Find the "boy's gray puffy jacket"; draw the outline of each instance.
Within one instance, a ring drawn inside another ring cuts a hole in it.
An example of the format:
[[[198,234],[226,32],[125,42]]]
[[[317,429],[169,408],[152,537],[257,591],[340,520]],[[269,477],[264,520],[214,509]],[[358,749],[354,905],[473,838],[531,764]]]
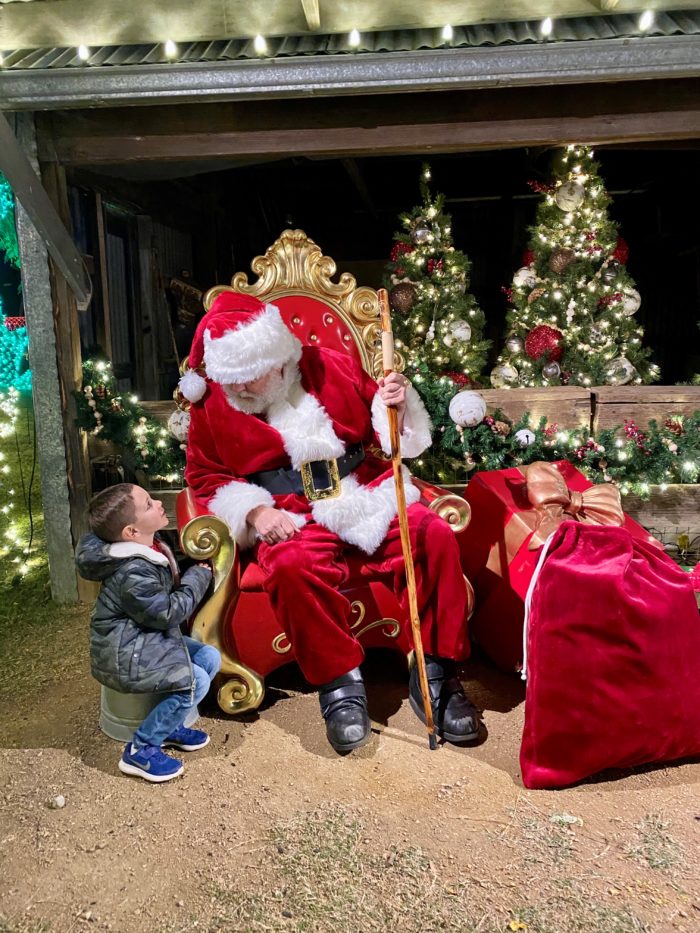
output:
[[[192,665],[179,626],[189,618],[204,595],[211,579],[211,572],[205,567],[193,567],[187,570],[176,587],[168,557],[146,546],[127,542],[109,544],[92,533],[80,539],[75,562],[83,578],[102,582],[91,621],[91,666],[93,676],[102,684],[123,692],[186,691],[193,687]]]

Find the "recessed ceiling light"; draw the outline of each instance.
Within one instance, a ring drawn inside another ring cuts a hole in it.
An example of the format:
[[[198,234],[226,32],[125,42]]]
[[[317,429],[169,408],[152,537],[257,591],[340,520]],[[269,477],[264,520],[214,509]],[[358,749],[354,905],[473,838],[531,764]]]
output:
[[[164,47],[165,55],[169,58],[174,58],[177,54],[177,45],[173,40],[169,39],[165,42]]]
[[[264,54],[267,50],[267,44],[265,38],[261,35],[256,35],[254,41],[254,45],[255,51],[259,54]]]
[[[450,24],[446,24],[442,30],[442,37],[443,41],[450,42],[453,38],[454,32],[453,28]]]
[[[359,31],[354,27],[349,34],[348,41],[349,45],[355,48],[359,46],[361,39]]]
[[[85,62],[89,58],[90,52],[87,46],[83,44],[80,44],[77,50],[78,57]]]
[[[650,10],[646,10],[641,14],[639,21],[639,28],[641,31],[645,31],[649,29],[652,25],[654,21],[654,13]]]
[[[547,18],[543,20],[540,26],[540,32],[542,36],[547,36],[551,35],[553,28],[553,22],[551,17],[547,17]]]

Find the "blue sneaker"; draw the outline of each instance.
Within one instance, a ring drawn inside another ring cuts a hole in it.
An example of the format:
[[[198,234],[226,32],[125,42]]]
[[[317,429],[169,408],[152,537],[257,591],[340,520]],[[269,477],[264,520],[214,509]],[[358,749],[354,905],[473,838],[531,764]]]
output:
[[[184,765],[178,760],[163,753],[158,746],[145,746],[139,749],[130,742],[126,746],[118,767],[124,773],[140,777],[150,782],[157,783],[168,781],[177,777],[184,772]]]
[[[204,747],[210,742],[210,737],[204,731],[188,728],[181,726],[168,736],[163,743],[163,747],[169,746],[177,748],[184,751],[193,751]]]

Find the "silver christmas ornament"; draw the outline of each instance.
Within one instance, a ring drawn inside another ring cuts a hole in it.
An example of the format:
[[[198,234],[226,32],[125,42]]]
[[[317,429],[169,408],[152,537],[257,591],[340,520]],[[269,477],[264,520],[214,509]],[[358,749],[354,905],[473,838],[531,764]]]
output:
[[[611,284],[615,281],[620,271],[620,263],[616,260],[610,260],[605,268],[601,273],[601,279],[604,284]]]
[[[641,297],[638,291],[633,288],[626,288],[623,292],[622,306],[621,310],[624,315],[630,317],[638,310],[641,304]]]
[[[623,355],[611,361],[607,371],[607,380],[610,384],[625,385],[634,379],[637,373],[635,368],[631,362]]]
[[[511,353],[517,354],[522,352],[524,347],[523,340],[519,337],[513,336],[508,338],[506,342],[506,346],[507,350]]]
[[[545,378],[551,381],[559,378],[561,374],[561,369],[558,363],[554,361],[544,364],[542,371]]]
[[[448,330],[451,337],[454,341],[466,343],[471,339],[472,332],[472,328],[466,321],[459,319],[452,322],[449,326]]]
[[[555,202],[562,211],[569,212],[575,210],[582,204],[585,197],[585,192],[584,188],[580,183],[573,181],[569,181],[562,184],[556,191],[554,195]]]
[[[601,328],[596,325],[592,325],[589,331],[589,337],[592,343],[601,344],[605,342],[607,338],[604,332]]]
[[[517,270],[513,278],[513,284],[517,287],[524,287],[533,288],[536,283],[536,275],[532,268],[528,266],[524,266]]]
[[[486,403],[482,396],[477,391],[465,390],[456,394],[451,400],[449,406],[449,414],[454,423],[460,427],[474,427],[482,421],[486,413],[487,408]]]
[[[533,444],[536,438],[535,434],[528,429],[521,429],[516,432],[514,436],[520,447],[527,447]]]
[[[424,244],[428,241],[431,231],[429,225],[423,220],[419,220],[412,226],[411,234],[413,241],[418,245]]]
[[[518,373],[517,369],[509,364],[498,364],[491,370],[490,378],[491,383],[494,388],[502,388],[516,384],[518,379]]]

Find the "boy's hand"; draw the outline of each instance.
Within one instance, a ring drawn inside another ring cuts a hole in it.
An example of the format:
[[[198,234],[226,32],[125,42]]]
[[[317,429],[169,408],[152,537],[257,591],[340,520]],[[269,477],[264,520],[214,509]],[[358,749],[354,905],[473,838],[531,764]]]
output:
[[[210,571],[210,572],[214,572],[210,562],[198,562],[196,566],[203,568]]]

